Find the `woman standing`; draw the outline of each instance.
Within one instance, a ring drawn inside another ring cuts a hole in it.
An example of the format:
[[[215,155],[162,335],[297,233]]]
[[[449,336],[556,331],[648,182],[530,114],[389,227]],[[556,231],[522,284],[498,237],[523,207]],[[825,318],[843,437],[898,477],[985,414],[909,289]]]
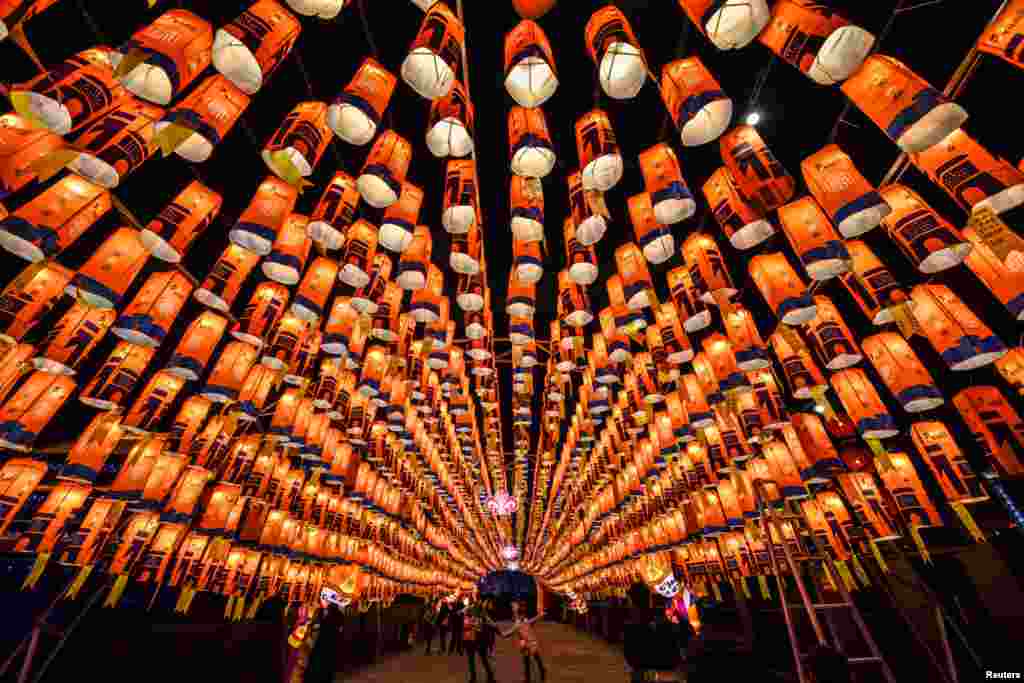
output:
[[[494,674],[487,656],[486,645],[483,632],[486,620],[486,613],[481,603],[474,603],[467,606],[463,612],[463,621],[462,644],[467,657],[470,678],[468,683],[476,683],[476,671],[475,660],[477,656],[480,658],[487,676],[487,683],[495,683]]]
[[[531,625],[544,616],[540,614],[531,619],[527,619],[525,615],[525,606],[523,602],[517,601],[512,603],[514,624],[512,629],[501,633],[504,638],[516,633],[518,640],[517,644],[523,657],[525,679],[526,683],[531,683],[532,676],[531,657],[536,663],[540,674],[541,682],[546,680],[546,671],[541,657],[539,653],[539,642]]]

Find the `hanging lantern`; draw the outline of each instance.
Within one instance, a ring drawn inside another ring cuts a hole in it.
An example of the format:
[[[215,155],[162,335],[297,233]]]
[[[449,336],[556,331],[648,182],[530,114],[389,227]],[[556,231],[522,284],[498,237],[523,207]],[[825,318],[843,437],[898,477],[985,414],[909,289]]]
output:
[[[91,483],[95,482],[108,458],[112,454],[123,434],[120,424],[120,415],[115,412],[104,412],[96,415],[75,442],[68,454],[67,459],[60,471],[59,477],[84,481]]]
[[[269,170],[286,182],[294,185],[298,179],[290,177],[295,170],[303,178],[310,176],[313,172],[331,140],[330,130],[327,123],[327,105],[322,102],[313,101],[300,103],[294,107],[261,151],[261,155]]]
[[[801,0],[784,0],[773,6],[771,19],[757,39],[782,59],[797,68],[819,85],[832,85],[848,78],[858,70],[874,45],[875,37],[865,30],[852,24],[828,7]]]
[[[603,91],[611,98],[620,100],[633,98],[638,94],[646,80],[648,71],[646,61],[635,35],[624,14],[613,5],[606,5],[595,12],[588,21],[585,30],[586,42],[589,55],[598,68],[599,78]]]
[[[539,25],[526,18],[505,36],[504,57],[505,88],[518,105],[528,109],[539,107],[553,95],[559,84],[552,50],[547,37]]]
[[[351,144],[363,146],[372,140],[387,108],[397,83],[397,78],[373,58],[365,58],[353,78],[328,109],[328,124],[338,137]]]
[[[402,183],[401,193],[397,201],[385,210],[379,232],[379,244],[388,249],[395,252],[404,253],[412,242],[414,229],[419,219],[420,211],[424,195],[421,189],[409,183]]]
[[[288,369],[301,345],[307,330],[307,323],[292,314],[288,313],[281,317],[269,336],[261,358],[261,363],[277,371]]]
[[[950,288],[939,284],[922,284],[912,289],[913,315],[925,337],[951,370],[958,371],[974,369],[991,363],[1007,353],[1006,346]]]
[[[570,326],[579,328],[586,327],[593,319],[587,294],[584,288],[572,281],[567,270],[559,272],[558,283],[560,316]],[[510,281],[509,292],[509,302],[512,303],[512,284]],[[533,305],[530,305],[530,313],[532,314]]]
[[[428,148],[435,157],[464,157],[472,153],[474,148],[474,108],[466,90],[460,82],[456,82],[448,94],[432,101],[429,114],[426,140]]]
[[[660,91],[665,104],[679,132],[682,144],[687,147],[703,145],[716,139],[723,134],[731,121],[733,109],[732,101],[724,92],[715,78],[697,56],[670,62],[662,68]]]
[[[112,309],[96,309],[76,302],[61,318],[47,334],[39,354],[32,359],[36,369],[52,373],[73,375],[80,364],[87,359],[88,355],[103,338],[115,319],[117,313]]]
[[[652,281],[644,260],[643,254],[636,244],[629,242],[618,247],[615,252],[615,259],[617,271],[621,278],[626,303],[630,310],[637,311],[657,304]]]
[[[576,236],[581,244],[588,247],[600,241],[607,229],[607,222],[610,217],[602,195],[595,191],[588,191],[583,188],[582,175],[578,172],[574,172],[569,177],[568,183],[570,208]]]
[[[355,181],[343,171],[337,171],[325,189],[307,225],[307,233],[313,240],[327,249],[333,250],[341,248],[347,228],[355,219],[357,207],[360,197]]]
[[[855,516],[861,521],[867,536],[874,542],[893,540],[900,538],[895,522],[882,502],[880,490],[871,473],[866,470],[837,475],[837,479]]]
[[[750,388],[745,375],[741,372],[737,362],[737,358],[732,346],[726,337],[717,332],[702,340],[702,347],[704,351],[704,356],[713,375],[716,379],[716,385],[715,389],[723,394],[728,391],[739,390],[749,390]],[[701,378],[700,363],[696,363],[694,367],[698,377]],[[719,402],[715,400],[711,402]]]
[[[107,191],[76,175],[66,175],[48,189],[0,220],[0,247],[28,261],[37,262],[61,253],[73,243],[111,209],[111,198]]]
[[[911,161],[933,181],[948,193],[960,207],[969,212],[987,207],[998,215],[1024,203],[1024,173],[1006,161],[994,156],[961,129],[957,129],[937,144],[922,152],[910,155]]]
[[[192,449],[192,444],[207,418],[213,405],[211,401],[197,394],[187,397],[174,420],[170,429],[172,449],[178,452],[189,453]]]
[[[544,202],[543,187],[538,179],[513,175],[510,182],[511,222],[511,227],[514,239],[524,241],[542,241],[544,236]]]
[[[63,136],[81,129],[123,102],[130,96],[114,76],[110,63],[111,48],[103,46],[95,46],[82,51],[66,59],[59,65],[23,84],[12,86],[10,93],[13,107],[20,115],[37,120],[56,135]]]
[[[579,118],[575,127],[576,146],[581,170],[581,177],[584,189],[606,192],[616,185],[622,177],[624,165],[610,120],[604,111],[595,109]]]
[[[298,196],[298,192],[296,188],[275,176],[268,176],[261,183],[253,197],[229,233],[229,237],[232,242],[261,256],[269,255],[279,229],[295,207]]]
[[[1020,393],[1024,387],[1024,351],[1019,347],[1009,349],[1009,352],[1001,358],[995,361],[996,370],[1003,379]]]
[[[20,343],[11,344],[7,342],[0,354],[0,400],[7,396],[11,390],[20,380],[35,352],[34,347],[28,344]],[[43,368],[37,368],[45,372],[50,371]]]
[[[851,271],[842,275],[841,280],[844,286],[868,318],[876,325],[882,325],[893,321],[892,308],[908,301],[908,297],[894,277],[891,271],[884,265],[864,242],[856,240],[845,243],[851,258]]]
[[[301,29],[299,21],[274,0],[258,0],[230,23],[216,31],[212,54],[212,62],[214,67],[245,93],[252,95],[257,92],[289,54],[297,39]]]
[[[465,29],[460,21],[444,3],[436,3],[429,9],[401,67],[401,78],[419,95],[431,101],[448,95],[462,71],[461,54],[465,38]]]
[[[33,513],[31,524],[26,531],[19,535],[14,543],[12,550],[17,553],[31,553],[37,556],[36,564],[26,583],[29,587],[35,583],[34,578],[38,578],[37,571],[41,572],[58,542],[65,534],[69,523],[74,519],[78,510],[82,507],[92,491],[91,485],[68,481],[60,481],[52,489],[48,495]],[[23,474],[15,483],[24,485],[25,478]]]
[[[1021,5],[1020,0],[1011,0],[1000,7],[999,13],[987,27],[977,41],[977,48],[980,52],[994,55],[1020,68],[1024,63],[1020,49],[1021,41],[1020,17]]]
[[[478,209],[476,178],[476,169],[474,160],[460,160],[452,159],[447,162],[446,169],[442,223],[446,231],[453,234],[464,234],[477,225]]]
[[[351,298],[351,305],[358,312],[372,315],[377,313],[377,301],[384,294],[387,282],[390,280],[392,272],[392,261],[382,250],[378,250],[373,256],[369,283],[362,287],[358,288]]]
[[[387,208],[399,200],[411,161],[412,149],[411,144],[393,130],[387,130],[379,136],[373,145],[356,182],[360,194],[363,200],[376,209]]]
[[[934,88],[900,61],[888,56],[876,54],[868,57],[858,71],[841,86],[845,95],[892,140],[907,154],[922,152],[941,141],[965,122],[968,116],[966,111]]]
[[[721,306],[738,292],[732,282],[720,250],[715,241],[706,233],[694,232],[684,243],[682,248],[683,258],[689,270],[690,277],[702,300],[707,304],[715,303]]]
[[[598,270],[595,252],[593,246],[583,245],[576,237],[576,225],[571,217],[565,220],[563,224],[563,233],[568,264],[568,272],[570,277],[575,283],[585,286],[592,284],[597,280]]]
[[[808,334],[811,348],[828,370],[839,370],[858,364],[863,357],[852,333],[836,308],[828,297],[815,296],[814,301],[817,313],[808,323]]]
[[[475,223],[466,233],[456,234],[451,238],[450,245],[449,266],[458,274],[475,274],[481,271],[483,258],[480,230]],[[539,253],[539,243],[529,243],[535,247],[526,247],[528,251],[533,250]]]
[[[162,120],[156,124],[157,139],[166,156],[172,151],[187,161],[202,163],[209,159],[215,148],[231,130],[249,105],[250,98],[222,75],[218,74],[208,78],[165,114]],[[174,125],[184,129],[181,138],[169,137],[165,140],[161,135],[166,127]]]
[[[270,393],[278,383],[279,377],[277,372],[260,363],[252,366],[247,374],[238,396],[238,402],[242,412],[239,416],[239,420],[250,421],[255,421],[259,419],[265,406]]]
[[[63,404],[76,388],[76,383],[67,376],[34,371],[28,378],[0,407],[0,446],[22,452],[27,452],[38,435],[60,409]]]
[[[1001,477],[1018,477],[1024,474],[1024,467],[1017,454],[1023,445],[1021,435],[1024,431],[1024,424],[1016,411],[1002,395],[998,388],[990,386],[973,386],[958,393],[953,400],[954,405],[968,427],[975,441],[992,467],[981,474],[985,476],[992,474]]]
[[[864,339],[863,344],[865,354],[888,388],[907,412],[912,413],[925,411],[940,406],[944,401],[942,394],[927,370],[904,338],[896,333],[886,332]]]
[[[24,188],[41,178],[38,170],[34,170],[34,166],[66,147],[63,139],[57,135],[39,127],[24,118],[13,113],[8,113],[0,116],[0,198]]]
[[[666,302],[654,307],[656,324],[659,330],[665,351],[665,356],[668,363],[677,366],[692,361],[694,353],[690,342],[679,318],[678,310],[673,302]]]
[[[739,397],[741,401],[753,402],[759,412],[764,428],[770,430],[781,429],[789,420],[787,411],[773,370],[769,368],[748,372],[748,380],[754,391]]]
[[[889,413],[876,391],[873,385],[863,370],[856,368],[847,368],[832,375],[830,382],[846,412],[854,422],[859,433],[864,439],[885,439],[899,434],[899,430],[893,417]]]
[[[971,245],[965,241],[957,230],[909,188],[901,185],[889,185],[881,190],[883,200],[892,207],[892,211],[882,222],[890,237],[913,264],[923,273],[934,273],[954,267],[963,261],[971,249]]]
[[[318,321],[323,314],[324,308],[337,276],[338,270],[338,263],[326,257],[317,257],[306,271],[290,309],[293,314],[306,321],[314,323]]]
[[[786,445],[780,441],[774,440],[761,444],[761,451],[764,462],[767,466],[768,475],[779,488],[784,498],[792,500],[805,498],[809,495],[807,489],[803,482],[795,460]]]
[[[703,192],[716,220],[734,247],[743,250],[749,249],[763,242],[775,233],[775,229],[766,217],[740,196],[728,168],[724,166],[715,171],[703,187]]]
[[[751,43],[766,26],[771,18],[771,13],[765,0],[753,0],[743,3],[728,1],[723,3],[712,0],[679,0],[680,6],[699,30],[720,50],[740,49]]]
[[[629,214],[636,238],[643,250],[643,254],[647,261],[653,264],[661,264],[668,260],[675,254],[675,243],[670,228],[658,223],[652,204],[652,195],[645,193],[632,196],[628,200],[628,206]]]
[[[919,422],[912,425],[911,434],[916,449],[921,458],[928,466],[949,502],[962,504],[980,502],[989,498],[976,474],[946,426],[941,422]]]
[[[135,432],[143,432],[152,431],[157,424],[162,420],[167,410],[177,397],[185,383],[185,379],[162,370],[155,374],[149,381],[130,409],[125,415],[121,425],[126,429]]]
[[[121,340],[90,382],[82,391],[79,398],[86,405],[105,410],[123,407],[127,398],[133,391],[145,372],[155,353],[154,348],[134,345]]]
[[[307,236],[308,217],[300,214],[290,214],[284,221],[277,233],[271,252],[263,262],[262,267],[263,272],[268,278],[286,285],[293,285],[299,282],[311,249],[311,240]]]
[[[905,453],[891,453],[889,459],[893,467],[880,469],[879,474],[886,488],[891,493],[901,517],[906,525],[912,529],[922,527],[943,525],[941,518],[927,494],[912,461]]]
[[[805,197],[777,209],[779,219],[788,241],[812,280],[821,281],[830,279],[848,271],[850,257],[844,244],[824,213],[812,198]]]
[[[723,162],[728,169],[741,196],[758,211],[763,214],[780,207],[793,199],[795,188],[795,181],[776,158],[756,130],[750,125],[741,125],[720,137],[720,150]]]
[[[430,324],[439,320],[441,301],[443,297],[444,283],[443,272],[431,263],[427,265],[426,286],[413,292],[410,308],[410,315],[414,321]],[[476,305],[475,294],[463,291],[459,296],[460,307],[467,311],[465,304],[472,301],[474,309],[479,311],[483,304],[483,299],[479,298],[480,308]],[[467,321],[467,330],[470,325]]]
[[[349,227],[341,269],[338,276],[341,281],[353,287],[366,287],[370,281],[369,272],[375,257],[378,243],[378,230],[363,219],[359,219]]]
[[[639,161],[644,180],[645,193],[649,194],[656,222],[662,225],[671,225],[690,217],[696,212],[696,203],[682,175],[680,165],[675,153],[669,145],[661,143],[649,148],[640,154]]]
[[[254,347],[245,343],[235,341],[228,344],[221,352],[200,394],[211,401],[218,403],[223,403],[236,400],[239,392],[250,369],[257,359],[259,351]]]
[[[164,271],[150,276],[133,299],[124,310],[112,328],[113,334],[131,343],[145,346],[158,347],[167,335],[177,316],[191,295],[193,288],[191,281],[178,271]]]
[[[749,272],[762,296],[780,320],[787,325],[800,325],[813,319],[817,312],[816,305],[808,292],[804,282],[791,266],[783,253],[777,252],[770,254],[760,254],[751,259],[749,265]]]
[[[85,129],[76,140],[76,148],[82,150],[68,165],[69,169],[95,184],[107,189],[117,188],[122,179],[143,164],[152,154],[155,149],[151,146],[155,133],[154,123],[164,118],[164,110],[137,100],[129,99]]]
[[[221,255],[195,293],[195,298],[205,305],[223,312],[229,312],[234,301],[255,265],[260,261],[260,255],[236,244],[230,244]]]
[[[335,356],[341,356],[347,353],[348,347],[356,328],[356,323],[360,314],[351,305],[349,297],[336,297],[324,327],[324,335],[322,347],[325,353]]]
[[[542,256],[539,242],[526,242],[513,240],[513,262],[516,278],[523,282],[530,283],[535,283],[539,281],[544,273]]]
[[[683,320],[684,329],[689,333],[693,333],[705,328],[711,324],[711,314],[691,276],[689,267],[682,266],[672,269],[667,275],[667,280],[672,299]]]
[[[779,331],[771,335],[770,342],[773,352],[783,369],[791,393],[795,398],[803,400],[811,398],[816,388],[826,386],[825,379],[817,365],[812,358],[809,351],[797,334],[795,338],[788,338]]]
[[[19,342],[44,317],[51,311],[66,289],[71,278],[71,272],[53,261],[46,261],[27,266],[0,294],[0,325],[4,326],[0,338],[9,342]]]
[[[222,205],[222,196],[197,181],[193,181],[167,205],[160,212],[139,235],[140,242],[151,254],[164,261],[172,263],[179,263],[195,238],[207,229],[219,212]]]
[[[824,209],[843,237],[849,238],[858,236],[876,227],[892,210],[856,167],[850,157],[836,145],[830,144],[801,162],[802,175],[812,196]]]
[[[1017,320],[1024,320],[1024,273],[1010,269],[998,258],[973,225],[968,225],[964,230],[964,237],[971,243],[972,247],[965,260],[966,265],[974,274]]]
[[[553,170],[556,158],[543,111],[539,108],[528,109],[520,107],[511,107],[508,116],[508,123],[511,164],[513,174],[529,178],[544,178]]]
[[[536,298],[536,290],[535,283],[519,280],[514,270],[510,272],[508,288],[506,312],[509,316],[532,318],[535,312]]]
[[[761,337],[751,313],[742,306],[738,306],[728,313],[723,313],[723,321],[729,343],[734,353],[738,369],[744,372],[766,368],[770,367],[770,362],[764,342]]]

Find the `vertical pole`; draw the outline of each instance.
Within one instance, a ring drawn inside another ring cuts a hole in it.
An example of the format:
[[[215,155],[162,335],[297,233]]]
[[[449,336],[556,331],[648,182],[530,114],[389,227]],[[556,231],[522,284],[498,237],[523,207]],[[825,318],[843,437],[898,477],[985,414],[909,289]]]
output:
[[[41,626],[37,624],[33,628],[25,659],[19,674],[18,683],[27,683],[32,663],[38,647],[38,642],[41,630]]]
[[[945,624],[945,619],[942,607],[936,604],[935,611],[944,651],[949,669],[949,673],[952,683],[958,683],[958,679],[957,670]]]

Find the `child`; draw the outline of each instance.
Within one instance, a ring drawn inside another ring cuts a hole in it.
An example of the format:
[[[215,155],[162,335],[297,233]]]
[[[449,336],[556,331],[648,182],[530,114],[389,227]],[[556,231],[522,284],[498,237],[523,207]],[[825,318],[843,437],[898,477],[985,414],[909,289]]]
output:
[[[539,643],[531,625],[544,616],[540,614],[530,620],[525,618],[525,608],[522,602],[517,601],[512,603],[514,624],[512,630],[500,632],[503,637],[508,637],[515,633],[518,637],[518,646],[523,656],[525,679],[526,683],[531,683],[532,670],[530,661],[531,656],[536,663],[543,682],[546,678],[546,672],[539,651]]]

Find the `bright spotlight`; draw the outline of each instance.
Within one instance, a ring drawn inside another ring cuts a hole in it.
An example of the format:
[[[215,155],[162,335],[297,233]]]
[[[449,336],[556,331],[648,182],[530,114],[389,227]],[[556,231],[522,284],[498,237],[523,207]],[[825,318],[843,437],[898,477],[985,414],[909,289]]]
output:
[[[748,114],[746,118],[746,123],[751,126],[756,126],[759,122],[761,118],[760,114],[757,112],[753,112]]]

